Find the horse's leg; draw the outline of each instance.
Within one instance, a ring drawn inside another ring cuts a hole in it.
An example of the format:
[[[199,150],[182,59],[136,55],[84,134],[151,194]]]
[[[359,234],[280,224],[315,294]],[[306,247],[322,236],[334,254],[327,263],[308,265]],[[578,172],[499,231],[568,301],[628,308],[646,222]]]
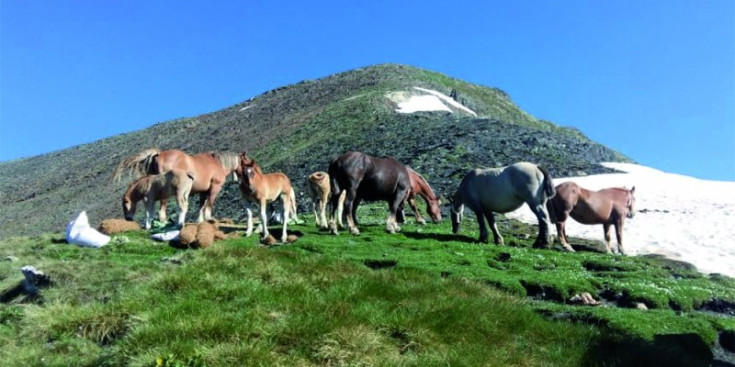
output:
[[[397,213],[399,213],[399,210],[402,210],[403,198],[406,196],[399,193],[397,193],[392,202],[389,203],[389,213],[388,217],[386,221],[386,231],[390,233],[394,233],[400,230],[397,220]]]
[[[209,221],[213,219],[212,214],[214,204],[216,197],[221,189],[223,184],[216,183],[212,183],[209,192],[206,208],[204,214],[205,220]]]
[[[321,228],[321,223],[319,214],[319,210],[321,207],[321,195],[319,195],[315,194],[311,188],[309,188],[311,194],[312,204],[313,213],[316,226]]]
[[[352,216],[355,226],[359,225],[359,222],[356,215],[357,214],[357,210],[361,202],[361,199],[356,197],[355,198],[354,202],[353,200],[352,211]]]
[[[623,248],[622,237],[623,228],[624,220],[622,216],[615,222],[615,227],[617,243],[618,247],[618,253],[621,255],[625,255]]]
[[[287,226],[289,219],[290,213],[292,206],[290,195],[282,194],[281,196],[283,204],[283,226],[281,240],[282,243],[286,243],[288,235],[287,232]]]
[[[245,200],[245,207],[247,218],[247,222],[246,237],[248,237],[252,235],[253,231],[253,218],[251,206],[252,204],[249,200]]]
[[[260,208],[260,217],[262,230],[261,234],[261,238],[266,238],[269,234],[267,226],[268,223],[267,208],[266,209],[267,204],[265,199],[261,199],[259,204]]]
[[[321,218],[320,221],[321,221],[320,228],[325,229],[327,228],[326,209],[328,197],[329,196],[325,195],[320,198],[319,203],[319,209]]]
[[[610,231],[611,225],[609,222],[605,222],[604,224],[603,222],[604,240],[605,238],[606,251],[607,253],[611,253],[611,247],[610,243],[611,239]]]
[[[405,218],[405,202],[406,201],[402,200],[396,212],[396,220],[398,224],[404,224],[406,219]]]
[[[353,235],[359,235],[360,233],[356,226],[354,215],[353,207],[356,197],[356,189],[357,185],[354,183],[347,193],[344,206],[344,212],[346,213],[347,217],[348,226],[350,231]]]
[[[476,216],[478,222],[480,234],[479,241],[483,243],[489,243],[489,236],[485,221],[485,217],[483,212],[479,208],[477,209],[473,209],[474,212]]]
[[[167,221],[167,207],[168,199],[163,199],[161,200],[160,201],[160,206],[158,215],[159,221],[165,224]]]
[[[492,211],[488,210],[485,213],[485,218],[487,219],[489,226],[492,231],[494,238],[494,243],[497,245],[504,245],[504,240],[497,228],[497,225],[494,217],[494,213]]]
[[[197,221],[199,223],[204,221],[204,218],[205,208],[207,204],[207,197],[208,193],[206,192],[202,192],[199,194],[200,198],[200,206],[199,215]]]
[[[416,219],[417,223],[422,225],[426,224],[426,222],[421,215],[416,202],[415,197],[412,197],[408,199],[409,204],[411,207]]]
[[[188,210],[188,195],[184,193],[177,193],[177,200],[179,207],[179,214],[177,223],[179,228],[183,228],[185,221],[185,217]]]
[[[331,196],[330,201],[330,217],[328,225],[331,233],[338,236],[338,231],[337,222],[339,222],[339,227],[343,227],[341,218],[343,209],[342,204],[343,197],[345,194],[344,190],[338,195],[335,193]]]
[[[146,210],[145,227],[146,231],[151,229],[151,219],[152,219],[155,207],[155,201],[151,196],[150,198],[146,198],[145,203]]]
[[[529,206],[536,215],[539,223],[539,233],[537,238],[533,245],[535,248],[544,247],[549,247],[551,242],[553,242],[553,239],[550,234],[549,227],[549,215],[545,205],[540,203],[532,206],[529,201]]]

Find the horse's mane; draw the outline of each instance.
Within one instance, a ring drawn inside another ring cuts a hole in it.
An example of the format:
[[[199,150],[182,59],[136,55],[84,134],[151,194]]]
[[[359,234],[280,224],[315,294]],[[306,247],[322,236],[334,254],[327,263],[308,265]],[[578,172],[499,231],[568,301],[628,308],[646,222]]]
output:
[[[232,170],[236,170],[240,165],[240,155],[236,153],[230,152],[209,152],[225,169]]]
[[[135,155],[127,157],[121,161],[115,170],[112,179],[113,182],[118,182],[125,171],[138,175],[136,176],[143,176],[147,174],[154,157],[162,151],[158,148],[151,148],[142,151]]]

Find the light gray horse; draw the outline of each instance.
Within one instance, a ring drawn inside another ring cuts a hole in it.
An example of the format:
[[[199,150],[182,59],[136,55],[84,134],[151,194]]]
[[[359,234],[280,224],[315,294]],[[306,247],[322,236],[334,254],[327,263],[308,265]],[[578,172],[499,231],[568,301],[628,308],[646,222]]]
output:
[[[536,215],[539,221],[539,233],[533,247],[549,247],[553,240],[549,230],[549,217],[546,207],[546,202],[555,195],[555,191],[551,176],[547,170],[534,164],[526,162],[519,162],[506,167],[477,169],[473,170],[466,174],[455,194],[450,198],[451,208],[452,229],[455,234],[459,231],[465,205],[476,214],[479,225],[481,242],[488,243],[489,237],[485,222],[486,217],[493,232],[495,244],[504,245],[503,239],[498,231],[494,217],[494,213],[506,213],[516,210],[525,202]]]

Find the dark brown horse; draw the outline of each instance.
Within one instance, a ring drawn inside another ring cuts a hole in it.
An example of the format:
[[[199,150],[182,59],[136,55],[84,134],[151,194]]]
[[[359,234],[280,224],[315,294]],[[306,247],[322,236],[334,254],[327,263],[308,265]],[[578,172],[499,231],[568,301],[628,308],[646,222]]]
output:
[[[565,222],[570,216],[578,222],[584,224],[602,224],[608,254],[612,252],[610,241],[611,237],[609,231],[611,226],[615,226],[618,247],[617,249],[620,254],[624,254],[622,240],[622,234],[625,217],[632,218],[634,214],[635,199],[634,195],[635,187],[629,190],[624,188],[609,188],[597,191],[591,191],[583,188],[572,182],[566,182],[556,186],[557,195],[546,204],[551,220],[556,226],[560,243],[569,251],[574,251],[568,243],[565,228]]]
[[[353,205],[361,200],[372,201],[384,200],[388,202],[390,211],[386,223],[386,231],[393,233],[400,230],[396,218],[396,213],[410,190],[411,185],[408,171],[404,165],[392,158],[382,158],[374,157],[358,152],[348,152],[331,162],[328,173],[330,177],[332,196],[332,208],[330,212],[330,228],[333,234],[337,234],[337,227],[335,221],[335,212],[338,206],[341,192],[346,190],[346,195],[344,207],[350,232],[359,235],[359,231],[355,225]]]
[[[212,211],[215,199],[225,182],[227,176],[232,173],[241,170],[239,166],[240,160],[238,154],[226,152],[208,152],[191,155],[179,150],[161,150],[156,148],[145,150],[135,155],[125,158],[118,166],[114,173],[113,180],[118,181],[124,172],[134,172],[140,175],[148,175],[164,173],[175,168],[193,173],[195,179],[191,192],[200,194],[201,207],[198,218],[199,222],[212,219]]]
[[[416,220],[418,224],[425,224],[426,222],[420,214],[415,198],[417,195],[422,197],[425,201],[427,205],[427,212],[435,223],[441,222],[441,202],[436,196],[426,180],[419,174],[410,167],[406,166],[409,173],[411,188],[406,199],[413,210]],[[400,225],[406,220],[403,212],[405,206],[402,202],[397,213],[397,220]],[[342,227],[342,207],[337,208],[337,218],[339,226]],[[353,219],[357,220],[356,216],[359,199],[354,202],[352,211]],[[340,196],[339,204],[343,207],[346,196],[346,192],[344,190]]]

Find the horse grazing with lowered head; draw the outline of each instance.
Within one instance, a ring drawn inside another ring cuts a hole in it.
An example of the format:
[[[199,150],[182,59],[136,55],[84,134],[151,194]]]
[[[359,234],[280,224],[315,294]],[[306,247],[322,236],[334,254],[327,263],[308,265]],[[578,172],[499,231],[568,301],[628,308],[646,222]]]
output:
[[[122,198],[122,204],[124,216],[126,220],[132,221],[136,211],[136,206],[139,201],[143,200],[146,206],[145,229],[151,229],[151,219],[153,215],[155,201],[160,201],[159,221],[166,222],[166,204],[171,196],[175,196],[179,207],[179,213],[177,223],[179,227],[183,227],[188,206],[188,197],[192,188],[195,178],[193,173],[177,169],[173,169],[165,173],[154,175],[149,175],[136,180],[130,184]]]
[[[557,195],[546,204],[552,222],[556,225],[559,241],[568,251],[574,251],[568,243],[565,228],[565,222],[569,216],[583,224],[602,224],[604,232],[607,253],[612,253],[611,244],[610,227],[614,225],[617,239],[617,252],[624,255],[622,240],[622,234],[625,217],[632,218],[635,212],[635,186],[629,190],[625,188],[609,188],[596,191],[591,191],[583,188],[573,182],[565,182],[555,187]]]
[[[497,228],[494,217],[494,213],[506,213],[517,209],[525,202],[539,219],[539,233],[533,247],[549,247],[552,242],[549,233],[548,215],[545,203],[556,194],[551,176],[547,170],[534,164],[526,162],[520,162],[505,167],[477,169],[473,170],[466,174],[455,194],[450,198],[451,210],[452,229],[455,234],[459,231],[465,205],[476,214],[480,231],[479,241],[487,243],[489,239],[488,231],[485,225],[486,218],[494,235],[495,244],[503,245],[504,241]]]
[[[147,175],[164,173],[173,169],[180,169],[194,174],[195,180],[191,192],[200,194],[201,209],[199,213],[198,222],[212,219],[212,211],[216,197],[226,181],[227,176],[234,173],[240,170],[240,162],[239,157],[236,153],[224,152],[210,152],[191,155],[179,150],[162,150],[155,148],[145,150],[135,155],[126,158],[120,162],[113,175],[113,180],[118,181],[124,172],[134,172],[140,175]]]
[[[418,209],[415,198],[417,195],[423,198],[427,206],[427,212],[435,224],[441,221],[441,202],[436,196],[426,180],[418,173],[411,168],[407,166],[409,174],[411,186],[411,189],[407,197],[407,200],[413,211],[417,222],[420,224],[425,224],[426,222],[421,215]]]
[[[427,212],[434,222],[437,223],[441,221],[441,202],[436,196],[426,180],[419,174],[410,167],[406,166],[409,173],[411,188],[405,200],[409,203],[413,211],[418,224],[425,224],[426,222],[421,215],[418,209],[415,198],[417,195],[422,197],[426,203],[427,207]],[[340,196],[339,203],[340,207],[337,210],[337,217],[339,226],[343,227],[341,220],[342,218],[342,207],[346,197],[346,191],[343,191]],[[397,213],[397,221],[400,225],[404,222],[405,218],[403,211],[405,206],[402,202]],[[353,217],[357,222],[356,214],[359,201],[355,201],[352,212]]]
[[[355,223],[353,206],[357,206],[360,200],[375,201],[384,199],[388,202],[390,212],[386,221],[386,231],[393,233],[400,230],[396,218],[397,212],[410,190],[410,180],[408,171],[404,165],[392,158],[378,158],[359,152],[348,152],[332,161],[329,168],[332,196],[332,207],[330,215],[330,229],[333,234],[338,234],[335,222],[335,212],[339,206],[339,202],[342,191],[346,192],[344,207],[350,232],[355,235],[360,234]]]
[[[258,203],[260,210],[260,216],[261,236],[264,240],[269,236],[267,224],[268,226],[267,204],[279,199],[283,202],[283,226],[281,242],[287,243],[287,225],[289,221],[289,217],[292,213],[296,222],[297,220],[295,193],[291,185],[289,178],[284,174],[279,172],[275,173],[263,174],[261,169],[256,161],[242,153],[239,157],[241,161],[240,165],[242,170],[242,178],[239,185],[240,192],[245,200],[245,207],[247,215],[247,227],[246,236],[250,236],[253,231],[253,220],[252,216],[251,203]]]
[[[321,228],[324,229],[328,228],[328,223],[326,217],[326,207],[329,201],[331,194],[329,174],[320,170],[309,175],[306,180],[308,191],[313,203],[313,208],[316,225]],[[344,227],[341,218],[342,209],[340,206],[337,210],[339,214],[338,219],[339,226]],[[340,200],[339,205],[343,205],[343,200]]]

